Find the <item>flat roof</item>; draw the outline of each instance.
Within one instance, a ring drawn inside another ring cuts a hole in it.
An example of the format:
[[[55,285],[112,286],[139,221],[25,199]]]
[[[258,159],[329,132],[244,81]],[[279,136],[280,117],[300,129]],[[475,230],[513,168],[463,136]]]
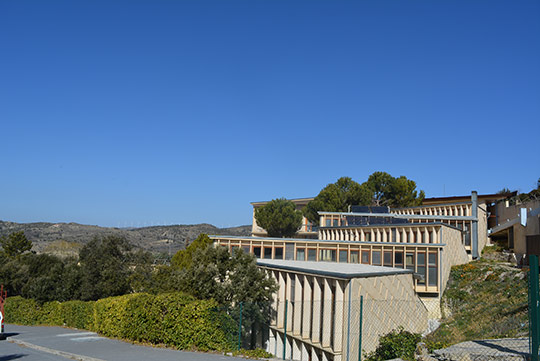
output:
[[[311,242],[336,244],[360,244],[364,245],[368,244],[392,246],[410,246],[433,247],[441,247],[446,246],[446,243],[415,243],[393,242],[356,241],[336,240],[327,240],[307,238],[276,238],[266,237],[244,236],[216,235],[208,235],[209,238],[213,240],[219,239],[228,240],[265,241],[283,242],[284,243],[290,242],[299,243],[307,243]],[[459,228],[454,228],[456,229],[461,231]],[[427,223],[419,223],[422,224],[429,224]]]
[[[267,259],[257,259],[258,266],[274,269],[286,270],[309,274],[327,276],[335,278],[346,279],[374,277],[386,276],[398,274],[413,274],[412,270],[380,266],[346,263],[306,261],[283,260]]]

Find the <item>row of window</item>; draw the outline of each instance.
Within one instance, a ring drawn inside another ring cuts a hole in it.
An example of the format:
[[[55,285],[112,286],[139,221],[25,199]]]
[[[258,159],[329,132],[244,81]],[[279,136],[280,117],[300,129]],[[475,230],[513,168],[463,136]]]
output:
[[[295,247],[294,243],[287,243],[283,246],[241,245],[230,245],[231,253],[236,249],[242,248],[244,252],[254,254],[256,258],[269,259],[277,259],[311,261],[320,261],[346,263],[358,263],[370,265],[404,268],[412,270],[420,276],[417,282],[418,285],[424,285],[436,287],[438,284],[437,272],[438,268],[438,255],[437,250],[414,250],[399,248],[366,248],[362,249],[322,248],[315,248],[307,246]]]

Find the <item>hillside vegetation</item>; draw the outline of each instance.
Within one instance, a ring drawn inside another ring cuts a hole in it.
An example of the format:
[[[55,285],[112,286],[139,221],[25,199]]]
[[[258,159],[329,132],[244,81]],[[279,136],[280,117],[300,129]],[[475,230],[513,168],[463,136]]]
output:
[[[227,228],[219,228],[209,224],[156,226],[139,228],[125,228],[103,227],[73,223],[48,223],[44,222],[32,223],[20,223],[0,221],[0,238],[14,232],[24,231],[25,236],[32,242],[34,251],[51,253],[61,255],[76,255],[80,248],[95,237],[116,236],[127,239],[130,244],[154,252],[166,252],[173,254],[179,250],[185,248],[186,242],[193,241],[200,233],[245,236],[250,235],[251,229],[250,225]]]
[[[450,345],[465,341],[482,339],[524,337],[528,336],[528,282],[527,271],[517,268],[510,263],[505,262],[489,257],[489,253],[493,253],[493,248],[489,247],[479,260],[463,265],[452,267],[449,283],[442,300],[443,318],[441,326],[434,332],[427,337],[427,341],[440,342],[444,345]]]

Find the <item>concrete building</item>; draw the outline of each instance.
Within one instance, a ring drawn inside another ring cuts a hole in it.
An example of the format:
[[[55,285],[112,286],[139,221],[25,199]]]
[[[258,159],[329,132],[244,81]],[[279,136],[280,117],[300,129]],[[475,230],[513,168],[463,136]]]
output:
[[[317,230],[318,228],[309,221],[304,216],[302,220],[302,225],[298,231],[296,235],[297,238],[317,238]],[[261,202],[252,202],[251,205],[253,206],[252,225],[252,236],[259,237],[266,237],[268,233],[264,229],[257,224],[255,217],[255,210],[260,207],[265,205],[270,201],[265,201]],[[297,199],[289,199],[296,205],[296,209],[299,210],[303,209],[313,198],[299,198]]]
[[[411,270],[355,264],[334,264],[322,262],[296,261],[261,259],[257,264],[277,280],[279,287],[274,299],[275,316],[270,325],[267,351],[279,357],[295,360],[331,361],[358,360],[360,327],[362,335],[361,348],[366,351],[372,351],[377,345],[379,336],[399,327],[416,332],[423,332],[427,327],[428,311],[413,290],[413,275]],[[362,305],[363,317],[360,321],[360,300],[362,295],[365,300]]]
[[[231,252],[238,248],[255,255],[259,266],[278,282],[279,290],[274,297],[274,317],[268,331],[267,350],[280,358],[284,356],[294,360],[331,360],[358,359],[344,355],[358,355],[359,337],[350,331],[348,321],[358,319],[360,298],[364,298],[367,321],[362,327],[362,350],[369,351],[374,349],[380,336],[400,326],[411,332],[424,332],[429,318],[440,318],[440,299],[448,281],[451,267],[478,257],[488,241],[488,221],[494,206],[507,195],[478,195],[473,191],[471,196],[426,199],[421,206],[397,209],[382,207],[351,207],[350,212],[320,212],[320,227],[315,227],[305,219],[295,238],[269,238],[263,229],[256,224],[255,210],[268,202],[253,202],[253,225],[251,237],[229,236],[210,236],[216,246],[227,247]],[[292,200],[301,210],[312,198]]]
[[[492,242],[502,245],[515,253],[518,262],[525,262],[525,255],[532,254],[540,255],[540,199],[532,199],[523,203],[519,202],[512,204],[508,200],[499,202],[493,207],[494,211],[494,216],[488,224],[489,228],[488,232]]]

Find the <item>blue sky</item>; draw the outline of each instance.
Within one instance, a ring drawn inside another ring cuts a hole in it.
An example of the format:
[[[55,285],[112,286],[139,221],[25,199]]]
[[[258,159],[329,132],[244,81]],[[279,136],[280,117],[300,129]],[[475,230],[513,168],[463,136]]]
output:
[[[1,1],[0,11],[0,219],[19,222],[73,222],[111,226],[210,223],[221,227],[251,223],[251,202],[281,197],[298,198],[316,195],[322,187],[346,175],[361,183],[376,170],[415,180],[428,197],[497,192],[504,187],[528,192],[540,176],[539,146],[540,120],[540,3],[536,1],[206,1]]]

